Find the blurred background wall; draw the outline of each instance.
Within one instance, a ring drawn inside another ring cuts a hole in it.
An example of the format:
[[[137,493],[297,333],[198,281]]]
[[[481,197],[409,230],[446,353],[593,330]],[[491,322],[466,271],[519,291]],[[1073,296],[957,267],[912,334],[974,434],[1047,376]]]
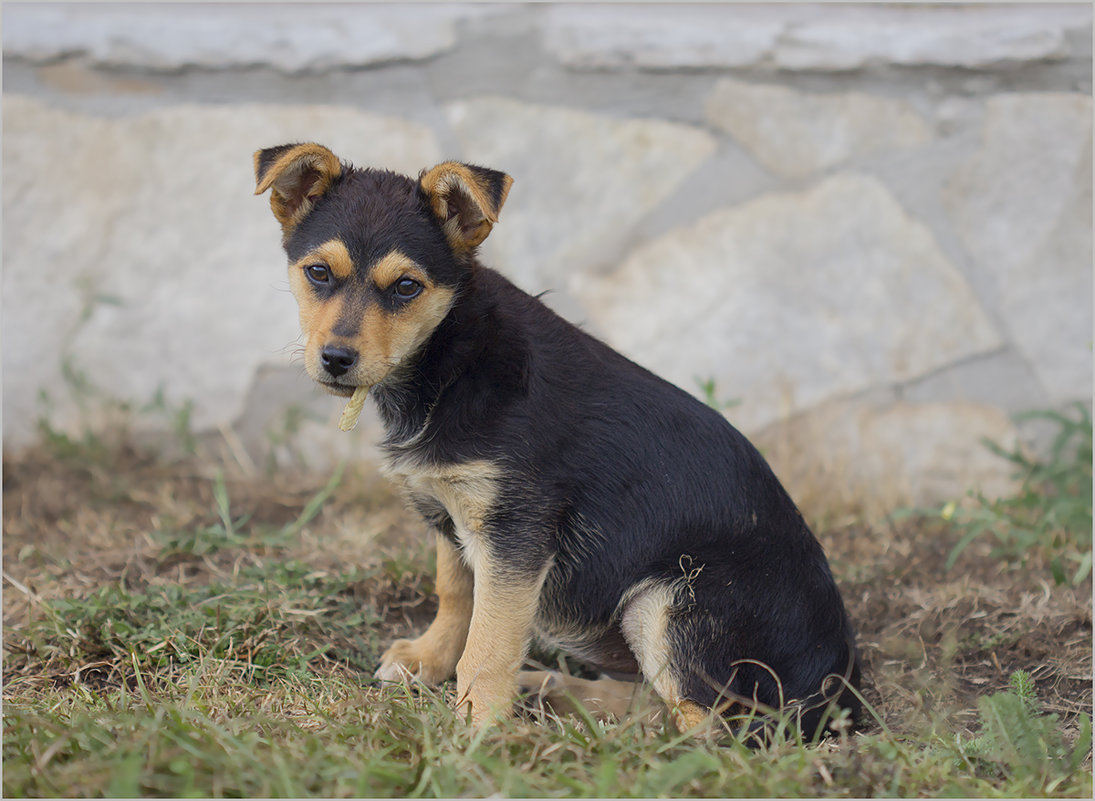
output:
[[[481,257],[527,290],[646,367],[725,407],[728,418],[758,441],[796,494],[922,503],[1005,486],[1009,467],[980,444],[983,437],[1007,446],[1039,434],[1013,422],[1015,412],[1092,401],[1092,81],[1090,4],[970,5],[167,4],[3,4],[3,436],[7,453],[34,445],[43,429],[79,437],[123,413],[139,436],[217,440],[247,469],[330,466],[338,457],[375,458],[376,418],[348,436],[335,428],[342,402],[313,388],[294,355],[298,331],[276,225],[265,197],[253,197],[252,151],[290,141],[317,140],[351,162],[412,173],[449,157],[505,170],[516,182]]]

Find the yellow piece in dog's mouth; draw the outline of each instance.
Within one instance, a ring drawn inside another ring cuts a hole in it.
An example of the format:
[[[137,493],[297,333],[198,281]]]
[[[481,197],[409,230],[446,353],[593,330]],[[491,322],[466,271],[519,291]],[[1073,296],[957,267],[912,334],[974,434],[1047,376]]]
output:
[[[340,430],[347,432],[353,430],[363,409],[368,391],[368,386],[358,386],[344,409],[340,418],[339,425]]]

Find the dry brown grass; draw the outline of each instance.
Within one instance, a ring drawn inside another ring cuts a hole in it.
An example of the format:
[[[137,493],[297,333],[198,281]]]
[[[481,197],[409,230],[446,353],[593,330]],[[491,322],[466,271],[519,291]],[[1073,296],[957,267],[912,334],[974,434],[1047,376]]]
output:
[[[388,564],[351,592],[378,611],[375,641],[382,643],[421,627],[434,611],[424,531],[371,465],[350,469],[319,515],[292,540],[272,548],[259,542],[206,555],[164,553],[162,532],[208,526],[217,519],[213,479],[219,467],[207,460],[160,461],[122,447],[104,460],[63,459],[43,450],[5,460],[3,496],[4,558],[5,696],[64,681],[125,682],[132,673],[124,664],[46,665],[20,642],[21,631],[40,603],[50,599],[82,597],[119,580],[132,587],[172,584],[198,586],[231,576],[246,565],[298,559],[320,572],[345,570],[347,566]],[[1092,709],[1091,582],[1075,587],[1055,586],[1035,559],[1023,569],[1008,569],[976,542],[949,572],[943,566],[958,536],[944,524],[911,520],[876,524],[846,522],[819,532],[858,630],[865,666],[867,699],[892,731],[913,731],[942,721],[949,730],[975,735],[977,697],[1007,688],[1011,672],[1022,668],[1033,676],[1044,710],[1058,713],[1067,730]],[[284,474],[265,478],[229,472],[225,479],[233,517],[248,516],[248,526],[277,528],[294,521],[328,477]],[[346,666],[332,663],[329,669],[346,673]]]

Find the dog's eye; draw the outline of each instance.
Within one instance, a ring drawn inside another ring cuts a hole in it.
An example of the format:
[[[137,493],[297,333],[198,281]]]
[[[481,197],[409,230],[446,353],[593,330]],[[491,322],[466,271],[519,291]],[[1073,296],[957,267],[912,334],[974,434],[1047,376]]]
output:
[[[304,269],[307,276],[313,283],[323,284],[329,282],[330,274],[329,268],[321,264],[312,264],[306,266]]]
[[[407,278],[400,278],[394,285],[394,291],[397,296],[402,299],[409,299],[414,297],[420,293],[422,289],[422,285],[413,279]]]

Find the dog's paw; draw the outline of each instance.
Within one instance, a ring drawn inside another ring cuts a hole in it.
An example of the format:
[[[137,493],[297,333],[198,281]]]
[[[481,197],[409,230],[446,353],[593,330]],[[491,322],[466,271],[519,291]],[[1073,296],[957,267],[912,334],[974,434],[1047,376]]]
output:
[[[520,671],[517,677],[518,692],[534,701],[542,701],[547,699],[553,694],[562,689],[564,685],[559,674],[552,671]]]
[[[414,640],[396,640],[381,657],[381,664],[374,674],[375,678],[385,681],[402,682],[408,680],[414,680],[433,685],[440,684],[453,675],[455,667],[454,661],[443,657],[425,646],[421,638]]]
[[[558,715],[579,714],[580,709],[600,720],[622,720],[633,712],[642,712],[650,704],[644,704],[640,692],[640,686],[634,682],[618,680],[605,677],[594,680],[581,678],[552,671],[523,671],[518,674],[518,688],[522,698],[521,704],[524,709],[550,711]]]

